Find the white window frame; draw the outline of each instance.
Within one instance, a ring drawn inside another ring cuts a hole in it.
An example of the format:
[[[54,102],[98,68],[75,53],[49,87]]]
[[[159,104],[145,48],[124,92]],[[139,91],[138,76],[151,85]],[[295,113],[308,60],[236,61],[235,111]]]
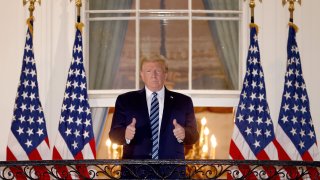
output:
[[[88,10],[89,0],[86,0],[85,5],[85,13],[84,11],[85,19],[85,35],[84,39],[85,47],[85,53],[86,67],[87,75],[89,70],[88,66],[89,54],[89,21],[119,20],[135,20],[136,24],[136,59],[139,59],[140,54],[139,53],[140,46],[139,42],[140,36],[140,20],[151,19],[164,19],[160,17],[140,17],[140,13],[146,13],[151,11],[157,13],[164,13],[168,12],[173,13],[188,13],[188,17],[183,17],[179,16],[173,17],[166,17],[166,19],[175,20],[189,20],[189,39],[192,39],[192,20],[239,20],[239,38],[240,42],[239,49],[239,86],[241,88],[245,70],[246,48],[249,42],[247,40],[249,36],[248,27],[250,18],[248,12],[248,8],[245,3],[242,3],[242,11],[210,10],[192,10],[191,8],[192,0],[188,0],[188,10],[148,10],[140,9],[140,0],[135,0],[136,10]],[[240,90],[192,90],[192,41],[189,41],[189,58],[188,56],[189,70],[188,74],[189,83],[188,90],[175,90],[178,92],[188,95],[192,98],[195,107],[234,107],[238,106]],[[118,95],[134,89],[124,89],[118,90],[88,90],[89,98],[89,103],[92,108],[105,107],[114,107],[116,99]],[[128,17],[105,17],[89,18],[89,14],[100,13],[131,13],[134,12],[136,16]],[[192,13],[208,13],[206,12],[215,13],[232,13],[239,14],[239,17],[209,17],[205,16],[201,17],[192,17]],[[139,61],[136,61],[136,82],[135,87],[139,90]]]

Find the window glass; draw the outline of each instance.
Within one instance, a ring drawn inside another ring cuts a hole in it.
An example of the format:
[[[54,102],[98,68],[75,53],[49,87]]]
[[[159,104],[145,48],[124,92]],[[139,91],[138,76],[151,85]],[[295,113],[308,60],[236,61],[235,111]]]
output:
[[[101,21],[102,18],[120,18],[118,19],[123,18],[134,17],[135,15],[135,13],[91,13],[93,14],[89,14],[89,17],[92,19],[99,19]]]
[[[135,89],[135,46],[135,22],[122,20],[120,21],[114,20],[112,21],[94,21],[90,22],[89,51],[89,89]]]
[[[216,10],[234,10],[238,11],[239,9],[239,0],[192,0],[192,8],[195,9],[199,9]]]
[[[159,54],[165,56],[168,62],[169,69],[167,82],[166,86],[171,89],[188,89],[188,21],[184,20],[141,20],[140,39],[140,50],[141,56],[145,56],[148,57]],[[140,83],[140,88],[144,84]]]
[[[140,4],[141,9],[188,9],[188,0],[140,0],[141,4],[141,6]]]
[[[188,8],[188,0],[139,0],[138,11],[123,12],[122,10],[135,10],[137,1],[131,0],[89,0],[88,10],[104,10],[102,11],[89,11],[88,16],[88,29],[89,39],[88,43],[89,55],[89,90],[136,89],[143,87],[142,83],[136,68],[141,56],[163,55],[168,59],[169,71],[167,86],[171,89],[184,90],[239,90],[239,62],[240,58],[239,49],[240,13],[238,0],[191,0],[192,4]]]
[[[111,10],[128,9],[135,9],[135,0],[89,0],[89,4],[90,10]]]
[[[238,89],[239,80],[239,48],[238,43],[239,39],[238,34],[238,21],[217,21],[193,20],[192,39],[192,89],[230,90],[234,90]]]

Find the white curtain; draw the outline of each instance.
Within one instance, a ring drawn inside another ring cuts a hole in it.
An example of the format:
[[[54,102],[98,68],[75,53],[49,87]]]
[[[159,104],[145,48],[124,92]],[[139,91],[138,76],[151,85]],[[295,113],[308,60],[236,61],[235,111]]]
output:
[[[124,45],[125,36],[127,31],[128,21],[115,20],[117,21],[90,21],[89,38],[90,43],[89,52],[89,85],[90,89],[113,89],[114,83],[114,75],[118,71],[121,53]],[[102,134],[104,129],[106,118],[108,114],[108,108],[92,108],[93,125],[94,129],[96,143],[97,147],[100,143]],[[93,0],[89,2],[89,8],[92,9],[131,9],[132,0]],[[94,17],[94,14],[89,16]]]
[[[238,21],[223,21],[220,20],[216,21],[210,21],[210,29],[212,34],[212,38],[214,42],[218,45],[217,47],[221,62],[224,66],[224,72],[226,72],[228,85],[228,89],[238,89],[239,81],[239,35],[238,37],[239,31],[239,25]],[[206,9],[215,10],[239,10],[239,3],[237,3],[233,0],[203,0],[204,5]],[[221,16],[220,14],[215,16]]]

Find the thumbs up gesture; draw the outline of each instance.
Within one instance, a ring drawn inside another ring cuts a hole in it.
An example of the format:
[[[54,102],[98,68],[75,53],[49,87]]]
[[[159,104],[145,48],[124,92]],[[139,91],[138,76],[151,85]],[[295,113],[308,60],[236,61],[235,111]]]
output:
[[[175,118],[173,121],[174,128],[173,132],[175,137],[176,137],[178,142],[181,143],[182,143],[185,138],[185,131],[184,127],[183,127],[179,124],[177,122]]]
[[[134,137],[136,129],[135,127],[136,123],[136,119],[134,118],[133,118],[131,124],[130,124],[126,127],[125,134],[125,139],[130,140],[132,140]]]

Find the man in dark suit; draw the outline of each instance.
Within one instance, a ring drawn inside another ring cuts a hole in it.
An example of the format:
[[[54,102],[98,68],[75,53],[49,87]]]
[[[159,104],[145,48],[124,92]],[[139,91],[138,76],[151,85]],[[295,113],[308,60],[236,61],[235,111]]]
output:
[[[184,159],[184,144],[190,145],[195,143],[199,138],[193,106],[191,98],[182,94],[168,90],[164,85],[164,83],[167,77],[168,69],[166,62],[162,57],[154,57],[150,59],[142,59],[140,69],[140,74],[145,86],[143,89],[129,92],[119,95],[116,101],[115,110],[112,121],[111,129],[109,133],[110,139],[114,142],[123,146],[123,159]]]

